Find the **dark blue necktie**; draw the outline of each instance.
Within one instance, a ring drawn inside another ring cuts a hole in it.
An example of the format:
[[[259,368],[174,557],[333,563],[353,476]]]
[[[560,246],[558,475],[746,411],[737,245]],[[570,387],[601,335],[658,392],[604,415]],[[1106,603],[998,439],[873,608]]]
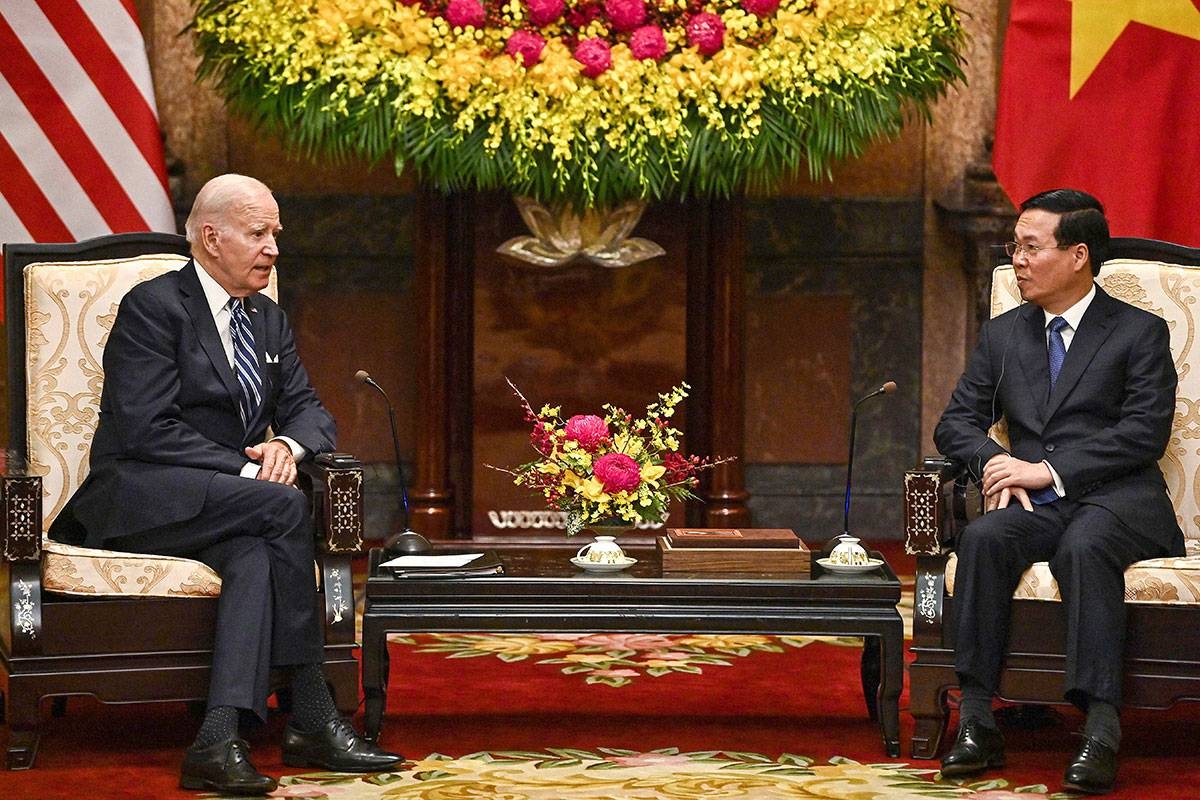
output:
[[[1050,322],[1048,326],[1049,333],[1047,342],[1050,389],[1053,389],[1065,359],[1066,351],[1065,343],[1062,334],[1062,330],[1067,327],[1067,321],[1061,317],[1055,317]]]
[[[1049,374],[1049,386],[1051,393],[1058,377],[1065,359],[1066,351],[1065,343],[1062,334],[1062,330],[1067,327],[1067,321],[1061,317],[1055,317],[1049,322],[1047,343]],[[1048,504],[1060,498],[1052,485],[1029,493],[1032,502],[1039,505]]]
[[[231,297],[229,305],[231,311],[230,330],[233,348],[235,373],[242,390],[239,406],[244,424],[248,426],[261,402],[262,392],[262,379],[254,344],[254,340],[249,318],[245,310],[243,300]]]

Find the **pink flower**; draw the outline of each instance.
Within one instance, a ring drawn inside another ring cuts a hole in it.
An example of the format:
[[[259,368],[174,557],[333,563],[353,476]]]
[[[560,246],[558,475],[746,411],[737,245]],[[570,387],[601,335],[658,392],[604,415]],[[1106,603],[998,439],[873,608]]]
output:
[[[544,47],[546,43],[543,37],[535,33],[518,29],[510,36],[505,48],[506,53],[520,60],[527,69],[535,65],[540,59]]]
[[[597,77],[609,69],[611,65],[611,48],[607,41],[602,38],[597,37],[583,40],[575,47],[574,58],[583,66],[582,73],[589,78]]]
[[[720,16],[711,13],[704,12],[693,15],[686,24],[686,33],[689,44],[696,47],[702,55],[712,56],[722,48],[725,29],[724,23]]]
[[[526,6],[529,18],[535,25],[542,27],[557,21],[563,13],[565,5],[563,0],[526,0]]]
[[[780,0],[742,0],[742,7],[748,12],[762,18],[768,17],[775,13],[780,4]]]
[[[607,425],[602,418],[594,415],[576,415],[568,419],[564,427],[564,432],[567,439],[577,442],[582,449],[590,453],[594,453],[598,446],[610,438],[610,434]]]
[[[563,0],[526,0],[526,10],[529,15],[529,21],[541,28],[556,21],[563,16],[563,9],[565,5]]]
[[[668,636],[653,634],[634,634],[617,633],[613,634],[589,634],[576,642],[581,647],[599,647],[611,650],[654,650],[675,646],[675,641]]]
[[[465,28],[469,26],[478,28],[482,27],[486,19],[486,12],[479,0],[450,0],[445,12],[445,18],[452,26]]]
[[[604,5],[605,11],[615,30],[624,32],[633,30],[643,23],[646,17],[646,8],[643,0],[605,0]]]
[[[593,466],[594,475],[603,485],[606,492],[630,491],[637,488],[641,481],[640,469],[636,461],[624,453],[609,453],[596,460]]]
[[[666,54],[667,46],[663,32],[657,25],[645,25],[634,31],[630,37],[629,46],[632,54],[636,59],[643,60],[650,59],[658,61]]]

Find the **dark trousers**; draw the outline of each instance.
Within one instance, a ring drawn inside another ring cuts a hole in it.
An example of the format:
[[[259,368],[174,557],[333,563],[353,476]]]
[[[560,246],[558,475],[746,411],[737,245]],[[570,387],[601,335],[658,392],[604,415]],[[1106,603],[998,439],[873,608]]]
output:
[[[1017,502],[976,519],[963,531],[956,546],[957,562],[953,603],[956,611],[956,669],[961,683],[970,680],[995,693],[1008,640],[1012,596],[1024,571],[1035,561],[1048,561],[1064,605],[1067,633],[1065,698],[1083,709],[1091,697],[1117,705],[1121,702],[1126,614],[1124,599],[1124,570],[1138,560],[1166,555],[1166,550],[1123,524],[1109,510],[1064,499],[1026,512]]]
[[[306,496],[294,487],[219,473],[211,480],[201,514],[187,521],[113,539],[108,543],[113,549],[192,558],[209,565],[223,579],[218,605],[209,706],[231,706],[252,711],[265,720],[270,668],[323,662],[323,642],[317,610],[313,528]]]

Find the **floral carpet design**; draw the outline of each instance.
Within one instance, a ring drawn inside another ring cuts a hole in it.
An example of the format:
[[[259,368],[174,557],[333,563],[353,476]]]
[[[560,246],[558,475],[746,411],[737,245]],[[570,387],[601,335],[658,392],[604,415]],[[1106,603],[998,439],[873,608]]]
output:
[[[754,635],[673,635],[609,633],[469,634],[390,635],[389,643],[413,646],[419,653],[446,653],[448,658],[494,657],[506,663],[535,659],[537,664],[559,666],[563,675],[581,675],[586,683],[621,687],[641,677],[660,677],[675,673],[702,674],[705,668],[732,666],[734,660],[760,653],[783,653],[787,647],[800,648],[817,641],[819,637]],[[852,637],[820,637],[820,641],[861,648],[861,639]]]
[[[535,664],[561,667],[562,674],[582,676],[586,684],[620,687],[631,684],[635,679],[683,673],[701,675],[706,668],[729,667],[737,660],[757,654],[785,652],[787,648],[801,648],[817,641],[840,646],[862,647],[862,639],[857,637],[835,637],[709,634],[677,635],[602,633],[528,634],[449,633],[393,634],[387,638],[391,644],[413,647],[418,653],[445,653],[450,659],[493,657],[507,664],[536,658]],[[905,621],[906,637],[911,637],[912,601],[911,577],[905,584],[898,610]]]
[[[389,800],[470,800],[474,798],[505,798],[509,800],[637,800],[720,798],[866,800],[918,800],[925,798],[988,800],[1049,800],[1044,785],[1010,789],[1002,779],[963,785],[935,781],[936,770],[889,763],[865,764],[837,757],[822,766],[803,756],[784,754],[775,760],[755,753],[721,752],[680,752],[672,748],[647,752],[601,748],[596,751],[560,749],[532,752],[479,752],[456,758],[435,754],[407,764],[404,772],[364,776],[322,773],[285,777],[272,797],[354,800],[385,798]]]

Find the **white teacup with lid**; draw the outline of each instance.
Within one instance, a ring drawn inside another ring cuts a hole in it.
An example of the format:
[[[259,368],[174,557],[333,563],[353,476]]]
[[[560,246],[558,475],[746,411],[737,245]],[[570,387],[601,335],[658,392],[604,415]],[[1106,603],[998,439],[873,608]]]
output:
[[[619,564],[625,562],[627,557],[623,550],[616,542],[614,536],[602,535],[594,537],[593,541],[580,548],[576,555],[577,559],[599,564]]]
[[[867,551],[862,546],[858,538],[843,534],[838,537],[838,543],[833,549],[828,557],[829,563],[842,566],[851,566],[868,565],[870,561]]]

